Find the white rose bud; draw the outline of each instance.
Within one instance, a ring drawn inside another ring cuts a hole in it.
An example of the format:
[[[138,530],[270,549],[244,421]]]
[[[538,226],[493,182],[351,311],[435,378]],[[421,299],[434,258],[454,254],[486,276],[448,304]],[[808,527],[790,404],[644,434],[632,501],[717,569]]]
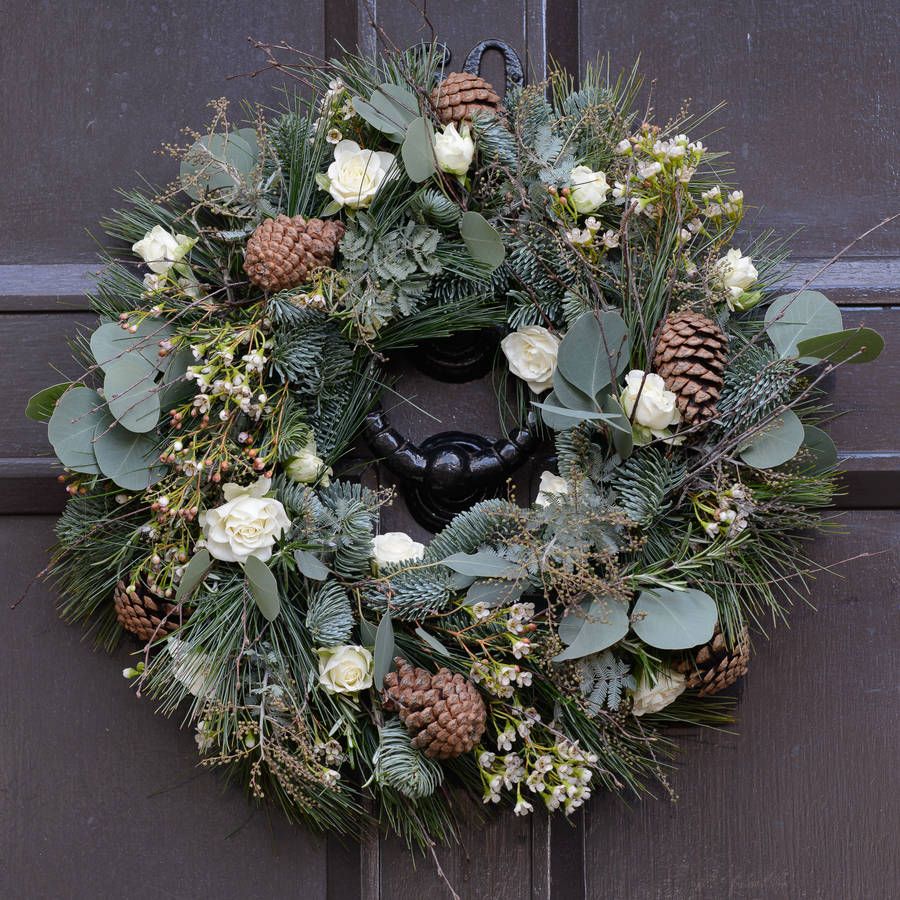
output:
[[[728,304],[730,308],[734,308],[733,303],[758,279],[758,271],[754,266],[750,257],[742,256],[740,249],[730,249],[726,255],[715,263],[713,270],[715,286],[728,291]]]
[[[223,561],[244,563],[251,555],[265,562],[271,557],[274,544],[290,525],[290,521],[281,503],[277,499],[264,497],[271,485],[270,479],[262,477],[255,484],[244,487],[231,483],[224,485],[223,492],[226,502],[220,507],[202,512],[199,519],[209,553],[215,558]]]
[[[334,147],[334,160],[326,171],[330,181],[328,190],[334,200],[341,205],[354,209],[368,207],[394,164],[394,156],[386,152],[361,149],[356,142],[349,140],[341,140]]]
[[[507,359],[510,372],[515,376],[527,382],[529,387],[534,393],[538,394],[551,388],[553,376],[556,366],[560,341],[543,326],[532,325],[523,327],[505,337],[501,342],[501,348]]]
[[[686,690],[686,680],[685,676],[672,670],[668,670],[659,674],[655,684],[642,682],[633,693],[633,701],[632,714],[639,717],[649,713],[658,712],[670,704]]]
[[[539,490],[535,501],[535,505],[543,507],[548,505],[555,496],[566,495],[569,491],[569,485],[565,478],[546,470],[541,473],[539,485]]]
[[[572,189],[571,199],[576,211],[583,214],[594,212],[605,202],[609,187],[605,175],[602,171],[595,172],[585,165],[580,165],[571,170],[569,182]]]
[[[627,416],[631,417],[634,412],[633,420],[636,424],[649,429],[657,436],[667,428],[680,422],[681,416],[676,405],[676,396],[673,392],[666,390],[664,381],[658,374],[646,373],[641,370],[632,370],[626,376],[626,386],[621,396],[623,408]]]
[[[471,164],[474,156],[475,146],[467,125],[463,125],[461,132],[457,131],[455,123],[447,124],[442,133],[434,133],[434,150],[436,159],[441,170],[448,173],[460,176],[465,175]]]
[[[325,467],[324,460],[317,455],[317,447],[314,439],[310,439],[304,448],[300,452],[289,459],[285,466],[285,471],[288,477],[295,482],[309,484],[319,481],[324,488],[330,484],[330,476],[334,473],[330,467]]]
[[[182,234],[174,235],[167,231],[161,226],[157,225],[144,235],[142,239],[132,245],[132,251],[143,259],[151,270],[158,275],[166,274],[174,264],[182,260],[194,245],[195,240]]]
[[[388,532],[374,537],[374,560],[378,566],[399,562],[420,560],[424,556],[425,548],[423,544],[415,541],[407,534],[403,532]]]
[[[372,684],[372,666],[373,660],[371,652],[364,647],[355,645],[344,645],[330,648],[321,648],[317,650],[319,661],[319,684],[326,691],[333,694],[354,693],[370,688]]]

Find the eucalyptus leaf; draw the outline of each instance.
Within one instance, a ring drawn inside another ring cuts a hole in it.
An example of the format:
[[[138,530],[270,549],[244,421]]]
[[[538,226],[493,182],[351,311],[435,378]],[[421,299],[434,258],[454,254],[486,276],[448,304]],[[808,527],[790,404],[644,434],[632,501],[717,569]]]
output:
[[[300,572],[306,577],[312,580],[318,581],[322,581],[326,580],[329,574],[329,570],[321,560],[311,552],[301,549],[294,550],[293,556]]]
[[[604,398],[603,405],[604,411],[612,417],[607,421],[611,428],[611,435],[616,452],[622,461],[630,457],[634,446],[633,431],[630,422],[617,398],[610,395]]]
[[[115,364],[126,358],[130,358],[141,361],[149,371],[163,369],[168,358],[158,356],[158,343],[173,336],[168,324],[158,319],[144,319],[133,333],[122,328],[119,324],[107,322],[99,326],[92,334],[90,340],[91,352],[97,364],[105,371],[110,364]]]
[[[809,450],[815,461],[811,464],[814,472],[819,473],[833,469],[837,464],[838,458],[836,446],[828,434],[820,428],[810,425],[804,425],[804,432],[803,447]]]
[[[557,365],[565,379],[576,388],[591,398],[595,398],[628,366],[630,359],[630,343],[627,327],[620,314],[610,311],[593,312],[589,311],[579,316],[567,332],[559,347]]]
[[[610,425],[614,421],[618,424],[617,416],[598,411],[594,412],[586,410],[568,409],[551,401],[558,400],[554,391],[547,396],[545,403],[532,401],[532,405],[541,410],[544,422],[554,430],[563,430],[573,427],[583,421],[603,421]]]
[[[593,411],[598,411],[599,407],[595,400],[576,387],[567,380],[557,365],[554,371],[553,378],[553,392],[559,404],[569,409]]]
[[[352,104],[355,111],[365,122],[391,139],[398,143],[403,140],[405,133],[405,125],[393,120],[361,97],[353,97]]]
[[[464,606],[471,606],[482,603],[489,607],[493,607],[512,604],[518,600],[523,592],[526,585],[525,581],[475,581],[468,589]]]
[[[419,637],[433,649],[440,654],[446,656],[451,656],[450,651],[435,637],[426,631],[423,627],[417,626],[414,630]]]
[[[377,631],[376,627],[362,616],[359,620],[360,641],[362,645],[366,647],[374,647]]]
[[[798,343],[810,338],[842,330],[842,318],[840,309],[823,294],[817,291],[801,291],[800,293],[782,295],[774,299],[767,309],[765,316],[765,328],[773,344],[784,358],[798,356]],[[814,356],[801,356],[799,362],[814,363],[819,359]]]
[[[26,406],[25,415],[32,420],[42,422],[48,422],[51,418],[58,401],[72,386],[73,382],[63,382],[48,387],[31,396]]]
[[[168,410],[179,405],[195,394],[196,389],[192,381],[186,378],[187,369],[194,361],[191,350],[184,348],[166,357],[166,362],[162,378],[159,385],[159,394],[161,409]]]
[[[420,117],[415,119],[409,124],[401,149],[401,155],[407,174],[412,181],[418,183],[426,181],[436,172],[433,142],[433,129],[430,123],[424,118]]]
[[[697,589],[677,590],[655,588],[641,592],[632,611],[632,629],[645,643],[654,648],[668,650],[687,649],[711,640],[717,619],[717,609],[714,600],[706,593]]]
[[[791,410],[787,410],[759,434],[754,437],[751,442],[739,448],[739,455],[743,461],[757,469],[766,469],[778,466],[792,459],[798,451],[804,439],[804,427],[795,413]]]
[[[411,90],[395,83],[385,82],[374,91],[370,101],[375,108],[380,110],[386,115],[393,115],[399,122],[408,126],[414,119],[420,116],[419,104],[416,96]]]
[[[446,566],[464,575],[471,575],[479,577],[518,578],[524,574],[521,566],[502,557],[494,550],[484,549],[471,554],[463,553],[458,553],[441,560],[441,564]]]
[[[255,137],[252,146],[239,132],[204,134],[188,151],[180,164],[180,179],[182,188],[192,199],[200,200],[205,192],[236,187],[240,176],[249,174],[258,162]]]
[[[459,226],[460,234],[472,258],[488,266],[492,269],[496,269],[504,260],[506,252],[502,239],[496,229],[479,213],[472,211],[467,211],[461,217]]]
[[[155,369],[148,370],[145,363],[137,356],[128,355],[107,364],[104,382],[104,391],[111,413],[122,426],[132,432],[145,433],[154,429],[158,423],[161,409],[160,404],[159,390],[152,377],[155,373]]]
[[[243,565],[249,591],[255,603],[266,620],[270,622],[275,620],[279,614],[281,605],[277,580],[267,564],[256,557],[250,556]]]
[[[448,579],[448,585],[452,590],[459,591],[466,590],[476,581],[476,576],[463,574],[458,572],[452,572]]]
[[[157,443],[150,435],[130,432],[108,419],[101,422],[95,430],[93,445],[97,463],[103,475],[125,490],[134,491],[144,490],[164,476],[167,468],[159,464]]]
[[[60,462],[69,469],[86,474],[101,474],[101,469],[95,455],[94,436],[98,427],[108,427],[112,421],[103,398],[94,390],[78,386],[68,391],[59,398],[48,423],[48,438]]]
[[[382,689],[384,678],[392,667],[395,647],[395,640],[391,617],[389,613],[385,613],[380,620],[375,636],[374,647],[374,685],[377,690]]]
[[[191,558],[185,567],[177,588],[175,596],[175,604],[187,601],[204,578],[212,563],[210,553],[205,549],[201,549]]]
[[[884,348],[884,338],[877,332],[868,328],[861,327],[856,329],[846,330],[810,338],[798,342],[797,351],[804,357],[816,358],[836,363],[868,363],[878,358]]]
[[[558,633],[561,640],[569,646],[554,658],[554,663],[580,658],[606,649],[625,637],[629,629],[629,620],[625,604],[615,599],[604,597],[582,602],[579,611],[569,611],[559,624]]]

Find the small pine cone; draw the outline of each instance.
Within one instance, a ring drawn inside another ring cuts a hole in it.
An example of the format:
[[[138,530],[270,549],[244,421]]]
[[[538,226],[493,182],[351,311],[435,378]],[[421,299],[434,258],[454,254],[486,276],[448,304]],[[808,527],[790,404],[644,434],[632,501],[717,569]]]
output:
[[[431,94],[431,102],[441,123],[445,124],[470,120],[477,110],[485,110],[498,113],[501,108],[500,98],[489,83],[478,75],[462,72],[454,72],[448,74],[444,80],[434,88]]]
[[[434,674],[396,658],[397,671],[386,674],[384,681],[384,710],[396,711],[412,737],[411,744],[430,758],[443,759],[455,757],[469,751],[479,742],[486,725],[486,707],[480,694],[473,683],[460,674],[454,674],[444,667]]]
[[[144,585],[130,587],[120,579],[114,590],[114,605],[118,622],[126,630],[134,634],[141,640],[145,642],[163,637],[177,629],[187,617],[187,612],[179,613],[176,605],[168,601]]]
[[[291,218],[283,215],[262,222],[248,239],[245,250],[244,269],[252,282],[267,292],[275,292],[293,288],[307,281],[315,268],[330,266],[339,242],[344,233],[344,227],[340,222],[315,218],[308,219],[298,216]]]
[[[701,697],[717,693],[733,684],[747,673],[750,655],[749,631],[745,625],[732,648],[728,648],[724,635],[717,624],[712,639],[695,652],[693,660],[684,659],[674,667],[687,677],[687,688],[698,689]]]
[[[670,314],[662,324],[659,332],[653,361],[654,369],[665,381],[667,389],[675,393],[679,410],[688,424],[702,424],[715,416],[717,402],[721,393],[727,353],[728,338],[716,322],[697,312],[686,310]]]

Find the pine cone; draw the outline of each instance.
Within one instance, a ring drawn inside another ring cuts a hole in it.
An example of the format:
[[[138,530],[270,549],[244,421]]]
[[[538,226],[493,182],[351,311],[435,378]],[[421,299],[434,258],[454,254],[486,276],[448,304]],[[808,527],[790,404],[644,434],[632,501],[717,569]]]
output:
[[[129,588],[124,581],[120,580],[114,590],[114,603],[117,620],[124,629],[132,633],[145,642],[162,637],[176,630],[188,616],[185,611],[179,612],[176,605],[168,601],[144,585]]]
[[[444,80],[434,88],[431,94],[431,101],[440,121],[444,124],[469,120],[477,110],[486,110],[499,113],[501,106],[500,98],[489,83],[477,75],[463,72],[454,72],[448,74]]]
[[[747,673],[750,656],[749,632],[746,625],[738,637],[733,647],[729,650],[723,633],[717,625],[712,639],[695,652],[693,660],[684,659],[675,666],[676,670],[686,675],[688,688],[699,688],[700,697],[714,694],[730,686]]]
[[[442,759],[456,757],[472,749],[480,739],[486,726],[486,707],[476,687],[461,674],[452,674],[446,667],[433,674],[424,669],[414,667],[401,658],[396,658],[397,671],[386,674],[384,681],[384,710],[396,711],[412,737],[412,746],[422,750],[429,758]]]
[[[653,363],[656,372],[664,379],[667,389],[676,394],[678,408],[688,424],[704,423],[715,416],[717,402],[722,390],[728,342],[727,336],[717,324],[698,312],[685,310],[669,314],[660,329]]]
[[[307,281],[313,269],[331,265],[338,244],[344,233],[344,226],[338,221],[313,218],[307,220],[300,216],[290,217],[279,215],[273,219],[267,219],[258,226],[248,240],[245,249],[244,269],[252,282],[267,292],[275,292],[295,287]]]

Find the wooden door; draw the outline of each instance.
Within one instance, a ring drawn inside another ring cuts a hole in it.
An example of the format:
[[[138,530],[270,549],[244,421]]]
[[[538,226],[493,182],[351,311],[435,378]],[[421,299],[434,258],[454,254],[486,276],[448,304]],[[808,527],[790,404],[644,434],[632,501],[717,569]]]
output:
[[[260,63],[245,37],[284,41],[320,56],[337,45],[374,47],[365,3],[346,0],[184,3],[84,0],[78,4],[7,2],[0,64],[3,178],[0,182],[0,344],[5,402],[0,435],[0,570],[6,587],[0,660],[0,896],[14,898],[224,897],[393,898],[446,896],[429,860],[411,863],[399,843],[372,835],[361,847],[313,837],[263,810],[253,811],[238,792],[196,766],[193,737],[137,699],[119,676],[128,648],[110,657],[89,652],[78,631],[56,620],[52,593],[42,584],[15,603],[43,565],[62,491],[54,481],[44,429],[20,417],[27,396],[49,380],[48,362],[67,370],[66,337],[89,318],[81,295],[94,257],[90,229],[138,171],[163,184],[172,170],[152,149],[203,118],[205,101],[221,95],[273,101],[273,78],[225,80]],[[889,349],[875,366],[843,371],[830,387],[842,417],[833,427],[849,477],[841,522],[847,529],[814,547],[822,566],[859,557],[813,584],[813,602],[762,644],[741,690],[735,733],[687,733],[673,783],[680,798],[629,803],[599,796],[571,822],[504,816],[465,828],[462,845],[439,853],[446,874],[464,898],[889,898],[899,891],[896,834],[900,818],[896,691],[900,446],[895,394],[900,374],[900,228],[895,221],[857,244],[818,280],[852,323],[864,322],[885,334]],[[897,210],[898,30],[896,4],[883,0],[798,2],[695,0],[693,4],[486,0],[464,3],[428,2],[427,16],[459,61],[474,43],[489,36],[507,40],[540,78],[551,56],[573,68],[608,50],[614,67],[629,65],[640,52],[661,118],[690,96],[698,110],[728,98],[710,143],[729,147],[748,204],[761,207],[753,228],[797,229],[798,283],[870,226]],[[408,382],[442,425],[490,433],[494,425],[485,387],[475,382],[452,392],[421,379]],[[408,0],[379,0],[368,5],[398,45],[430,37]],[[399,503],[386,526],[415,529]],[[500,60],[487,58],[484,75],[502,83]],[[430,427],[411,417],[398,422],[419,437]]]

